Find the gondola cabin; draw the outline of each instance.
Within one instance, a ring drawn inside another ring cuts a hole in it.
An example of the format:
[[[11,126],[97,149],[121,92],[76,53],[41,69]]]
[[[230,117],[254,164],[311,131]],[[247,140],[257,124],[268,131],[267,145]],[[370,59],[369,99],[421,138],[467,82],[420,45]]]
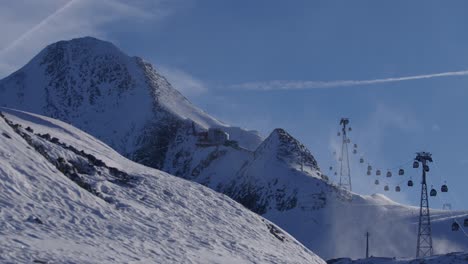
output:
[[[407,185],[407,186],[412,187],[414,184],[412,180],[408,180]]]
[[[428,165],[424,165],[423,168],[425,172],[429,172],[430,170]]]
[[[379,170],[377,170],[376,173],[377,176],[380,176],[381,175],[381,171]]]
[[[442,192],[448,192],[448,187],[445,183],[443,186],[442,184],[441,191]]]
[[[430,192],[430,196],[434,197],[437,196],[437,191],[436,190],[432,188]]]
[[[367,171],[367,175],[370,176],[371,176],[371,171]]]
[[[419,168],[419,162],[418,161],[414,161],[413,166],[413,168]]]
[[[392,172],[390,171],[388,171],[386,175],[386,177],[392,177]]]
[[[360,163],[364,163],[364,159],[362,158],[360,158]]]
[[[384,188],[384,191],[389,191],[389,188],[387,184]]]
[[[379,185],[379,180],[375,180],[374,184],[375,182],[375,185]]]
[[[452,225],[452,231],[458,231],[460,227],[458,223],[457,222],[453,222]]]
[[[401,190],[400,186],[396,186],[395,189],[396,192],[400,192]]]
[[[399,169],[398,175],[399,173],[400,177],[402,175],[404,175],[404,169]]]

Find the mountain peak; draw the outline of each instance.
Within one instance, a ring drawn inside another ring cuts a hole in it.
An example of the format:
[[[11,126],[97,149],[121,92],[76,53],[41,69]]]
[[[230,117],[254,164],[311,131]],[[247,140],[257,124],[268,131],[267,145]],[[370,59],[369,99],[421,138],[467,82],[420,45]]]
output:
[[[287,163],[290,165],[301,165],[308,166],[316,170],[320,170],[319,169],[317,162],[309,150],[301,143],[291,135],[285,130],[281,128],[275,128],[270,134],[258,148],[255,152],[256,157],[268,155],[274,155],[274,157]]]
[[[120,49],[112,43],[108,41],[98,39],[90,36],[85,36],[87,37],[76,38],[68,40],[64,40],[58,41],[47,46],[43,51],[50,52],[56,49],[61,49],[65,48],[72,49],[80,49],[80,51],[88,51],[88,52],[92,51],[96,53],[109,53],[116,52],[123,53]]]
[[[38,66],[36,65],[45,66],[49,69],[46,73],[50,74],[50,68],[55,68],[58,64],[64,70],[79,67],[83,68],[83,64],[87,65],[91,65],[97,62],[104,62],[112,64],[119,63],[126,63],[132,59],[120,50],[120,49],[110,42],[101,40],[93,37],[83,37],[69,40],[62,40],[51,44],[47,46],[24,67],[27,68],[33,68]]]
[[[102,45],[100,44],[110,45],[116,48],[117,48],[114,44],[108,41],[103,40],[90,36],[83,36],[85,37],[72,38],[74,39],[66,40],[61,40],[53,43],[47,46],[50,46],[58,44],[71,44],[90,45]]]

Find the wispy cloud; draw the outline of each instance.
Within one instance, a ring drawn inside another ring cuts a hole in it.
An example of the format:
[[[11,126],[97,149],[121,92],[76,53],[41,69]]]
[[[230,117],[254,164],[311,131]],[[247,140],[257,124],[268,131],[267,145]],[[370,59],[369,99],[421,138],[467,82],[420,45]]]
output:
[[[201,81],[197,79],[188,73],[179,69],[164,66],[160,66],[158,69],[164,77],[165,76],[172,85],[183,94],[187,96],[196,96],[205,93],[207,90],[206,85]]]
[[[0,41],[0,79],[23,65],[48,44],[61,40],[85,36],[92,36],[110,40],[106,28],[114,26],[118,22],[124,22],[127,27],[141,21],[165,18],[170,12],[168,6],[161,7],[161,3],[166,0],[148,1],[138,1],[104,0],[100,1],[88,0],[60,0],[42,1],[38,5],[38,1],[30,0],[29,1],[11,2],[0,10],[0,35],[7,36]]]
[[[32,34],[48,24],[51,20],[60,15],[60,13],[66,11],[66,9],[70,7],[75,2],[79,0],[71,0],[60,7],[41,21],[29,29],[28,30],[13,41],[4,48],[0,50],[0,56],[4,55],[14,48],[16,47],[26,40]]]
[[[419,75],[379,79],[361,80],[347,80],[325,81],[283,81],[279,80],[263,82],[251,82],[240,84],[231,85],[229,88],[236,89],[266,91],[277,90],[296,90],[319,89],[346,87],[362,85],[371,85],[376,84],[397,82],[444,77],[457,76],[464,76],[468,75],[468,70],[447,72]]]

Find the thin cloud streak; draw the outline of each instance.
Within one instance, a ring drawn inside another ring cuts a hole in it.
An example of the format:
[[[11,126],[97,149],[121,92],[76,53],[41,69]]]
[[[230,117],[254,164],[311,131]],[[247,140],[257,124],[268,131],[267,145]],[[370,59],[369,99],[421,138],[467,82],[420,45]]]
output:
[[[79,1],[77,0],[72,0],[68,2],[63,6],[48,16],[36,25],[23,34],[9,45],[0,51],[0,56],[15,47],[29,36],[40,28],[47,24],[48,22],[59,14],[64,11],[71,6],[74,2]]]
[[[10,26],[0,27],[0,35],[13,36],[6,41],[1,42],[0,55],[0,79],[7,76],[26,63],[43,48],[53,42],[86,36],[91,36],[107,40],[112,40],[107,29],[123,25],[127,27],[136,26],[146,21],[157,22],[173,14],[174,7],[170,5],[163,5],[165,0],[129,1],[119,0],[102,0],[98,1],[90,0],[57,0],[44,3],[48,7],[36,15],[33,10],[27,9],[28,1],[25,1],[11,7],[11,13],[17,13],[22,15],[8,17],[0,16],[0,22]],[[29,19],[26,23],[22,23],[24,19]],[[25,28],[24,24],[33,25]]]
[[[440,73],[420,75],[378,79],[366,80],[349,80],[327,81],[278,81],[258,82],[254,82],[232,85],[229,88],[235,89],[264,91],[281,90],[295,90],[318,89],[333,88],[354,86],[363,85],[371,85],[376,84],[397,82],[406,81],[454,76],[468,76],[468,70],[464,70],[462,71],[446,72]]]

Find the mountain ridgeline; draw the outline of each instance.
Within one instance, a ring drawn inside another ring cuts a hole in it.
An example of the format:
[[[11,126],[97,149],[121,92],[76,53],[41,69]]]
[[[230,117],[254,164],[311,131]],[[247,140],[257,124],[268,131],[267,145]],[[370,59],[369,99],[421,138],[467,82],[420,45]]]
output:
[[[38,113],[67,122],[95,136],[111,146],[123,155],[139,163],[174,174],[181,177],[197,181],[230,195],[254,211],[262,214],[271,203],[271,194],[266,197],[259,197],[257,185],[245,178],[240,185],[236,179],[238,175],[243,175],[247,168],[258,160],[275,152],[278,159],[290,165],[307,167],[312,176],[319,172],[317,163],[308,150],[283,130],[275,130],[264,143],[257,132],[229,126],[215,119],[193,105],[182,95],[149,63],[138,57],[129,57],[111,43],[88,37],[67,41],[61,41],[48,46],[21,69],[0,81],[0,102],[2,106]],[[231,144],[200,144],[200,134],[206,133],[209,128],[216,128],[229,134]],[[285,197],[286,202],[276,197],[274,206],[283,209],[290,208],[293,197]],[[206,171],[212,170],[216,163],[232,162],[233,166],[219,166],[214,169],[221,179],[211,179],[214,173]],[[248,192],[243,188],[250,185]],[[290,204],[282,207],[278,204]]]

